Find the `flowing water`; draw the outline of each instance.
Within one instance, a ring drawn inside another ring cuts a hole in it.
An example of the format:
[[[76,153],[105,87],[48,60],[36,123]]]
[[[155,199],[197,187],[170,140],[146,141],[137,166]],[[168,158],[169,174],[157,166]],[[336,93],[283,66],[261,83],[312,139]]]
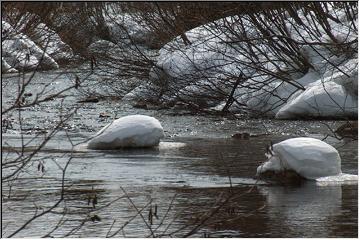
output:
[[[309,136],[321,139],[330,133],[328,127],[335,129],[342,122],[328,121],[283,121],[260,119],[236,120],[228,117],[181,114],[168,110],[150,110],[136,109],[124,102],[111,100],[83,104],[74,116],[36,155],[34,164],[27,167],[18,181],[12,184],[2,182],[2,233],[5,238],[20,227],[36,213],[41,213],[58,200],[61,192],[62,168],[69,163],[65,176],[64,201],[50,213],[38,218],[16,235],[17,237],[63,236],[70,232],[72,237],[145,237],[149,236],[180,237],[194,232],[194,237],[357,237],[358,227],[358,195],[357,184],[321,184],[309,181],[299,186],[283,186],[262,182],[255,179],[256,168],[265,160],[264,154],[267,144],[296,136]],[[163,125],[166,136],[157,148],[145,149],[128,149],[113,151],[96,151],[86,149],[84,141],[114,118],[131,114],[144,114],[156,117]],[[46,135],[44,131],[50,132],[58,120],[59,112],[68,112],[72,107],[77,106],[78,94],[74,90],[58,99],[20,111],[22,129],[16,114],[4,116],[13,119],[13,127],[2,134],[2,159],[13,159],[21,149],[22,143],[27,143],[25,153],[30,152]],[[47,88],[49,92],[65,88],[72,78],[72,74],[63,74],[59,72],[37,72],[29,89],[34,94],[41,91],[45,84],[51,83]],[[342,158],[342,172],[357,174],[358,158],[357,141],[344,142],[330,137],[325,140],[338,149]],[[2,107],[7,106],[15,97],[18,76],[8,75],[2,80]],[[248,141],[229,138],[233,133],[244,131],[254,134],[267,134],[251,137]],[[44,171],[37,170],[39,161],[44,165]],[[109,114],[109,118],[98,117],[100,113]],[[155,215],[150,219],[150,210]],[[3,169],[3,177],[7,172]]]

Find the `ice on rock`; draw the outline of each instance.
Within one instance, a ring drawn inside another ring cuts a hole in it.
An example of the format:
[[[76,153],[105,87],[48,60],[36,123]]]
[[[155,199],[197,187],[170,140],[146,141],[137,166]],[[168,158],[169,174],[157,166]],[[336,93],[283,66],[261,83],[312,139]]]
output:
[[[163,129],[160,122],[156,119],[152,117],[143,115],[130,115],[118,119],[109,124],[100,130],[88,143],[88,148],[93,149],[115,149],[131,147],[150,147],[157,146],[164,135]]]
[[[292,138],[273,145],[273,151],[272,156],[269,157],[267,161],[257,168],[257,174],[260,175],[268,171],[281,172],[285,170],[293,170],[301,176],[307,179],[315,179],[328,176],[333,176],[341,174],[341,159],[337,150],[328,144],[320,140],[312,138],[301,137],[299,138]]]

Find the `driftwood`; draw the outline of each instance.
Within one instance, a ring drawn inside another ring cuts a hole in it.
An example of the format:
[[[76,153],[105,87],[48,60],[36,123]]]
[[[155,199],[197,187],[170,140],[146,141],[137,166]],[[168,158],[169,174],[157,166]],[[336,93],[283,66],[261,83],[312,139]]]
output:
[[[256,137],[264,136],[269,135],[265,133],[261,134],[251,134],[247,132],[242,132],[240,133],[236,133],[231,136],[232,138],[236,139],[240,139],[247,140],[251,138]]]

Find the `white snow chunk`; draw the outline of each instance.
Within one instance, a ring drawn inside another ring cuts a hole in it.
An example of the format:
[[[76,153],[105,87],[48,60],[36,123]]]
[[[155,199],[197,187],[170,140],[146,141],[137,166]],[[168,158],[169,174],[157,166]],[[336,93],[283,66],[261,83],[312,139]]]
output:
[[[257,168],[257,175],[269,171],[280,172],[286,170],[293,170],[306,179],[316,179],[321,177],[332,176],[341,174],[341,159],[337,150],[329,144],[317,139],[304,137],[297,138],[292,138],[273,145],[273,155],[268,157],[268,161]]]
[[[118,119],[109,124],[100,130],[88,143],[88,148],[93,149],[115,149],[129,147],[150,147],[157,146],[164,135],[163,129],[160,122],[156,119],[152,117],[143,115],[130,115]]]
[[[300,117],[300,118],[309,117],[329,117],[333,118],[340,117],[347,117],[345,116],[353,117],[357,116],[357,97],[350,94],[346,91],[345,87],[331,81],[326,82],[319,80],[310,86],[295,98],[289,101],[280,109],[276,115],[276,118],[281,119],[290,119]]]
[[[16,32],[8,22],[2,21],[2,27],[11,33],[7,38],[2,41],[2,55],[9,65],[17,69],[32,69],[37,68],[38,64],[42,69],[58,69],[59,66],[55,60],[45,52],[38,46],[27,36],[25,34]]]

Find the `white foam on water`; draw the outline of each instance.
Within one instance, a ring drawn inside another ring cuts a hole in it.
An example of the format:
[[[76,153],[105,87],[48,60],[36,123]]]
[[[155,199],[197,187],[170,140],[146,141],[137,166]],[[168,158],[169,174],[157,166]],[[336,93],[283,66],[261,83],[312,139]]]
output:
[[[186,143],[178,142],[160,142],[158,147],[160,151],[161,150],[170,149],[177,148],[181,148],[186,146]]]
[[[331,176],[321,177],[316,179],[316,184],[319,186],[325,186],[344,185],[354,185],[358,184],[358,175],[342,173],[337,175]]]

